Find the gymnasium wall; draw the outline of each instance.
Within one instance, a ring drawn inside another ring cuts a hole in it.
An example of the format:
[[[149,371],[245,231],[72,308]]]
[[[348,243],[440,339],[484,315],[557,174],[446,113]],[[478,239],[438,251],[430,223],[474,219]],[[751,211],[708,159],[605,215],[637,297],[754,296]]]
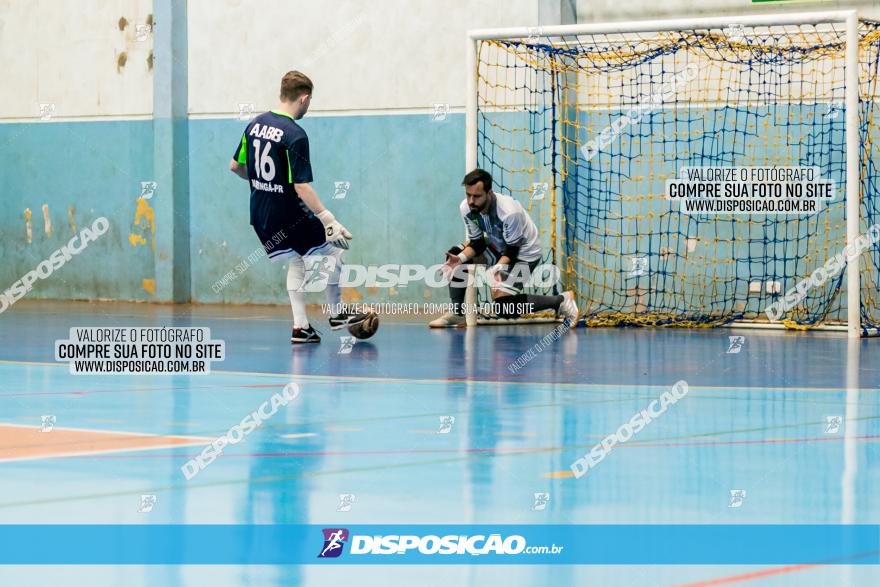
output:
[[[253,19],[255,2],[221,1],[191,1],[189,14],[193,289],[195,300],[210,302],[285,302],[284,266],[262,260],[225,285],[215,283],[260,246],[248,223],[248,189],[246,183],[225,170],[245,123],[236,119],[239,104],[253,104],[256,113],[276,107],[280,76],[289,69],[301,69],[316,83],[309,115],[300,122],[309,135],[316,189],[327,207],[356,235],[346,261],[367,264],[404,263],[434,264],[443,261],[445,249],[460,240],[462,231],[456,208],[463,194],[459,183],[464,172],[465,31],[472,27],[537,23],[539,2],[532,0],[474,2],[465,0],[446,2],[384,0],[379,2],[269,3],[274,9],[257,11],[266,17]],[[446,291],[414,287],[351,292],[352,300],[446,301]],[[450,114],[443,120],[433,120],[434,104],[449,104]],[[350,183],[345,197],[333,199],[336,181]]]
[[[136,24],[147,24],[152,2],[144,0],[120,0],[86,3],[70,0],[47,2],[25,2],[9,0],[0,2],[0,61],[4,78],[0,88],[0,256],[0,290],[5,290],[101,215],[109,220],[111,229],[50,276],[38,282],[27,297],[145,299],[142,285],[124,277],[133,272],[146,274],[151,259],[142,249],[127,244],[128,228],[134,217],[140,181],[152,176],[152,88],[149,38],[137,39]]]
[[[659,2],[652,0],[633,0],[626,2],[615,0],[577,0],[577,18],[579,23],[694,17],[707,17],[743,14],[757,14],[777,12],[809,12],[858,8],[863,15],[876,18],[878,5],[876,0],[725,0],[666,0]]]
[[[174,160],[175,167],[186,163],[189,176],[189,227],[192,300],[197,302],[286,303],[283,266],[261,259],[239,275],[234,269],[260,246],[249,225],[247,185],[227,171],[230,156],[246,122],[239,118],[240,103],[258,112],[275,107],[280,76],[289,69],[305,70],[317,85],[310,113],[301,123],[310,135],[316,190],[357,238],[347,260],[357,263],[435,263],[462,234],[456,211],[464,165],[464,32],[471,27],[538,23],[539,1],[445,2],[386,0],[370,3],[347,1],[321,3],[244,0],[192,0],[187,4],[188,88],[188,161]],[[163,185],[138,209],[141,182],[154,179],[157,141],[152,117],[154,82],[150,68],[152,33],[138,41],[136,24],[149,23],[152,1],[99,1],[26,4],[0,0],[0,52],[9,83],[0,87],[0,144],[5,146],[0,172],[0,283],[5,290],[98,216],[109,219],[111,230],[27,293],[28,298],[170,300],[156,281],[157,268],[170,257],[166,222],[181,222],[169,209],[173,194]],[[445,301],[445,291],[410,290],[361,292],[369,300]],[[345,199],[332,199],[335,181],[351,183]],[[431,120],[435,104],[449,104],[450,111],[444,120]],[[214,285],[232,270],[237,278],[218,288]],[[30,210],[30,240],[25,210]]]
[[[149,0],[62,0],[34,3],[0,0],[0,49],[5,83],[0,86],[0,191],[0,290],[7,288],[98,217],[107,217],[111,230],[47,278],[36,283],[28,298],[101,299],[170,301],[171,296],[155,279],[169,259],[169,222],[188,239],[190,271],[186,281],[193,302],[286,303],[282,266],[261,259],[219,289],[217,283],[260,246],[249,225],[247,185],[227,171],[228,160],[246,122],[238,118],[241,105],[258,112],[274,107],[279,77],[294,67],[307,72],[317,85],[310,114],[301,122],[311,138],[315,186],[327,205],[355,234],[350,263],[439,263],[443,251],[462,236],[456,209],[464,163],[464,31],[469,28],[559,23],[561,2],[537,0],[324,2],[265,0],[190,0],[185,28],[188,118],[183,121],[187,157],[176,158],[172,164],[188,171],[188,202],[163,185],[138,207],[141,182],[154,179],[164,136],[153,117],[154,75],[153,34],[146,29],[155,7]],[[686,0],[659,3],[583,0],[576,5],[580,22],[696,14]],[[445,301],[444,290],[411,289],[362,291],[354,295],[372,301]],[[753,12],[778,9],[737,0],[701,2],[699,12]],[[450,104],[450,114],[442,121],[432,120],[433,104]],[[346,198],[333,199],[334,182],[350,182]],[[170,207],[172,197],[185,202],[189,214],[180,216]]]

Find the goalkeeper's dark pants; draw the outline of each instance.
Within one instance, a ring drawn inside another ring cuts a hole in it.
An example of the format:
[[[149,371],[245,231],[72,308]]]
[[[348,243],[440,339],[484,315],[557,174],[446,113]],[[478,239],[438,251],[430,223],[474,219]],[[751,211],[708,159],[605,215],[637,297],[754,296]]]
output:
[[[502,290],[504,294],[494,300],[499,309],[498,315],[503,318],[518,318],[522,313],[522,309],[528,307],[531,312],[538,312],[549,309],[557,310],[563,300],[563,295],[552,295],[524,294],[523,290],[535,268],[540,264],[540,259],[528,262],[518,260],[508,272],[500,272],[503,282]],[[466,291],[467,275],[464,271],[455,271],[450,279],[449,289],[451,301],[456,314],[463,315]],[[491,257],[482,255],[468,261],[467,265],[479,265],[494,261]],[[449,252],[456,255],[462,251],[461,247],[453,247]]]

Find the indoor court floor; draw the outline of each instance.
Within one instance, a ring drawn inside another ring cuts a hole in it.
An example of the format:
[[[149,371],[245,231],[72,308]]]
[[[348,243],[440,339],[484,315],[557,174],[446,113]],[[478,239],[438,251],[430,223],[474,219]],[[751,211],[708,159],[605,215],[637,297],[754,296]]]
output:
[[[0,524],[550,524],[880,524],[880,340],[847,341],[845,334],[716,329],[577,328],[551,343],[515,374],[508,366],[552,330],[553,325],[503,326],[437,331],[420,323],[385,320],[376,336],[341,354],[339,338],[322,320],[313,322],[324,335],[323,344],[290,348],[288,308],[22,301],[3,316],[0,345]],[[878,566],[797,564],[725,566],[527,565],[344,566],[296,565],[170,566],[0,566],[0,586],[87,584],[95,586],[261,585],[385,585],[391,579],[414,585],[880,585]],[[209,326],[213,338],[226,341],[226,358],[205,375],[74,375],[54,359],[54,341],[67,338],[69,327],[102,326]],[[582,478],[574,478],[569,465],[679,380],[687,381],[688,394]],[[263,425],[189,481],[181,473],[181,465],[291,381],[301,393]],[[41,431],[44,415],[55,416],[51,431]],[[542,508],[535,493],[550,494]],[[354,496],[343,510],[340,495]]]

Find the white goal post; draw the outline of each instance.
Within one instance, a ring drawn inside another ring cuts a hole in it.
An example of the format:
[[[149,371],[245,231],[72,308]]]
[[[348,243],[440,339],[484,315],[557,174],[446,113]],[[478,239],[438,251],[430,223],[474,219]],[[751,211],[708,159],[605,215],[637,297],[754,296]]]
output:
[[[504,176],[504,182],[515,187],[504,192],[521,190],[537,177],[548,184],[550,195],[545,202],[536,202],[536,209],[541,209],[544,244],[553,250],[554,260],[565,267],[566,286],[578,289],[579,301],[599,322],[612,314],[638,316],[656,313],[646,325],[680,325],[687,326],[716,325],[768,328],[784,328],[783,324],[767,320],[754,308],[789,289],[795,275],[802,275],[783,267],[787,261],[792,266],[799,264],[799,259],[787,257],[777,262],[777,268],[764,270],[768,275],[757,281],[762,302],[755,301],[749,279],[755,281],[756,277],[704,275],[693,277],[693,269],[665,269],[673,260],[694,265],[698,262],[686,256],[695,238],[700,246],[711,239],[701,234],[690,239],[684,226],[689,217],[668,231],[681,242],[673,245],[663,246],[645,253],[651,274],[641,281],[632,276],[636,269],[626,271],[621,267],[607,267],[609,278],[597,279],[581,274],[587,271],[601,272],[607,269],[587,258],[603,245],[596,245],[598,231],[606,229],[590,217],[575,227],[572,210],[582,205],[572,199],[594,197],[590,190],[603,178],[591,176],[582,182],[588,187],[574,185],[573,175],[586,176],[585,167],[592,173],[596,161],[584,163],[575,150],[580,150],[593,122],[590,117],[588,100],[607,100],[607,110],[629,106],[651,87],[652,81],[644,81],[633,73],[621,74],[620,56],[629,51],[641,59],[631,67],[651,71],[639,50],[664,52],[663,59],[670,60],[673,52],[654,38],[671,39],[670,43],[675,43],[675,34],[681,31],[696,34],[701,39],[700,54],[690,60],[704,59],[704,53],[717,52],[721,61],[729,60],[739,49],[736,43],[722,37],[709,36],[714,31],[725,31],[735,26],[748,31],[768,31],[788,35],[797,42],[807,35],[817,35],[818,40],[809,49],[818,59],[830,52],[825,46],[831,46],[832,33],[824,33],[827,26],[834,30],[833,36],[845,43],[845,54],[840,57],[842,80],[827,82],[828,88],[843,88],[843,108],[846,115],[832,125],[819,128],[822,120],[803,122],[805,114],[798,112],[800,131],[806,136],[816,136],[820,132],[827,132],[829,145],[833,143],[838,132],[841,137],[841,145],[828,147],[840,151],[839,170],[838,191],[845,193],[839,214],[841,220],[845,215],[845,230],[841,222],[841,240],[829,240],[821,244],[831,256],[838,250],[835,246],[845,244],[855,247],[856,239],[864,229],[860,209],[860,194],[863,179],[860,173],[860,157],[863,147],[860,132],[860,21],[856,10],[831,11],[728,16],[703,18],[690,18],[534,27],[524,27],[469,30],[466,41],[466,171],[496,164],[495,171]],[[828,304],[840,308],[838,320],[824,320],[832,313],[825,309],[820,322],[810,323],[809,327],[844,330],[852,337],[858,337],[874,329],[873,322],[867,325],[861,320],[862,286],[858,259],[845,263],[845,295],[833,300],[836,293],[828,294],[831,299]],[[622,154],[608,153],[608,169],[625,179],[615,181],[635,181],[625,174],[635,167],[630,163],[638,157],[622,150],[641,141],[641,154],[647,151],[646,143],[652,140],[643,121],[641,129],[634,129],[620,141],[623,147],[612,146]],[[644,218],[657,219],[656,208],[652,208],[642,185],[631,194],[609,188],[609,201],[616,203],[618,199],[638,202],[642,208],[634,224],[649,222]],[[808,258],[815,260],[816,255],[812,252],[820,243],[807,244],[806,236],[774,236],[775,242],[763,244],[766,248],[755,254],[769,264],[767,250],[772,247],[778,251],[794,242],[794,249],[802,246]],[[652,305],[660,296],[666,296],[656,306],[669,305],[668,299],[689,299],[693,305],[704,304],[704,314],[693,310],[689,316],[676,317],[667,306],[655,312]],[[767,99],[760,84],[769,81],[739,81],[744,86],[748,83],[754,83],[754,95],[748,96],[743,89],[738,96],[745,96],[749,109],[766,109],[773,107],[758,101]],[[607,67],[608,77],[598,82],[577,70],[581,62],[589,65],[602,60],[602,68],[612,61],[610,55],[619,60]],[[692,136],[682,136],[662,143],[667,149],[681,149],[697,143]],[[800,97],[787,106],[790,111],[816,105],[825,98],[821,96],[817,99]],[[748,75],[740,75],[740,80],[755,75],[765,66],[757,58],[754,65],[750,60],[752,54],[744,53],[743,62],[748,62]],[[614,241],[615,251],[603,251],[608,260],[619,256],[621,265],[627,259],[628,249]],[[691,280],[700,291],[676,291],[681,286],[668,276],[676,272],[680,273],[679,281]],[[643,157],[639,173],[664,156],[658,148]],[[724,290],[729,300],[715,302],[707,297],[705,291]],[[551,140],[553,151],[537,162],[527,159],[538,151],[550,151]],[[781,123],[787,133],[793,131],[795,114],[789,113],[790,120]],[[680,166],[696,159],[692,153],[670,163]],[[602,85],[617,93],[611,97],[596,97]],[[729,149],[739,157],[742,143],[731,142],[732,147],[726,144],[721,147]],[[718,242],[722,230],[714,220],[712,237]],[[705,96],[715,92],[714,80],[706,81]],[[784,88],[785,81],[778,75],[773,79],[774,88]],[[637,234],[631,238],[637,250],[631,257],[641,253],[639,238]],[[747,263],[741,258],[730,261],[736,270]],[[653,240],[661,242],[670,235],[655,232]],[[675,107],[696,109],[694,100],[689,104],[677,103]],[[724,154],[717,160],[743,164]],[[615,291],[609,284],[612,279],[623,279]],[[795,231],[794,224],[788,224],[776,232]],[[757,234],[759,226],[753,222],[748,235]],[[527,126],[532,136],[523,141],[524,131],[517,135]],[[581,52],[572,60],[568,47]],[[763,156],[775,165],[771,154],[765,149]],[[803,77],[791,77],[804,85],[803,73],[795,73]],[[763,230],[766,234],[773,221],[767,220]],[[614,229],[615,239],[627,231]],[[593,287],[594,291],[581,291],[580,285]],[[798,27],[807,33],[792,33],[792,27]],[[708,119],[707,106],[702,106],[704,119]],[[741,43],[748,52],[750,39]],[[678,134],[696,134],[687,128]],[[563,87],[566,79],[572,79],[570,87]],[[592,280],[608,290],[601,292]],[[717,111],[728,106],[719,101]],[[787,160],[781,155],[778,160],[783,166]],[[515,177],[515,170],[522,170],[522,177]],[[660,59],[649,65],[657,69]],[[519,109],[513,106],[516,100],[521,100]],[[657,118],[656,125],[669,124]],[[578,261],[569,261],[568,256],[577,257]],[[750,291],[742,290],[743,281]],[[776,282],[776,292],[769,286]],[[769,276],[774,273],[787,279]],[[549,170],[541,176],[542,167]],[[521,191],[520,195],[527,198],[526,191]],[[614,215],[614,222],[623,220]],[[655,270],[654,263],[662,266]],[[777,120],[787,114],[777,115]],[[746,220],[730,220],[742,223]],[[783,290],[777,290],[780,282]],[[624,315],[620,320],[627,323]],[[530,147],[533,153],[526,153]],[[795,222],[789,218],[785,222]]]

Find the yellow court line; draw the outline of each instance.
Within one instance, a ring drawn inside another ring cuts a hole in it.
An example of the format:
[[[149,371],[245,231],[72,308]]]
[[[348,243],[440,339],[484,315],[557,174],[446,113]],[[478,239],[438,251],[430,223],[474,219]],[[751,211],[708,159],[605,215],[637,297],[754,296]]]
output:
[[[571,471],[560,471],[556,472],[545,473],[542,477],[549,478],[565,478],[574,477],[574,473]]]

